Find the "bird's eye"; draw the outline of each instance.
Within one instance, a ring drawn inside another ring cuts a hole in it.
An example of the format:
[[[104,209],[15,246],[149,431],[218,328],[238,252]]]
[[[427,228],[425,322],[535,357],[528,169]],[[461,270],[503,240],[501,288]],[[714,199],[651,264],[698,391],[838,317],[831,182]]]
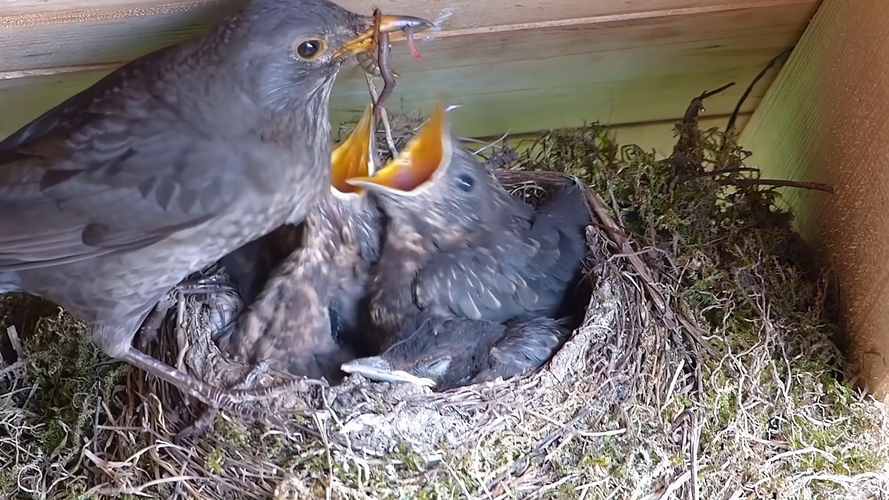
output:
[[[296,54],[301,58],[305,60],[310,61],[317,59],[322,54],[323,54],[326,48],[326,43],[320,39],[312,39],[308,40],[305,40],[299,43],[296,48]]]
[[[475,179],[471,176],[467,174],[460,174],[457,178],[457,185],[462,191],[466,192],[470,192],[473,188],[475,183]]]

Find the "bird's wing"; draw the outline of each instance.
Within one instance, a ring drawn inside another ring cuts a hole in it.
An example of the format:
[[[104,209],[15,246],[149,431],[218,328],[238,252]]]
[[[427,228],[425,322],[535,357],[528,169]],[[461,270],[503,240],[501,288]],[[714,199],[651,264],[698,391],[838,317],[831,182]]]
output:
[[[199,133],[175,107],[157,102],[141,93],[115,98],[93,93],[73,98],[0,143],[0,251],[0,272],[42,267],[90,258],[119,250],[147,246],[175,232],[204,222],[230,205],[242,190],[251,189],[239,180],[250,165],[258,163],[253,153],[245,153],[230,142]]]
[[[587,248],[586,244],[585,227],[592,223],[590,213],[586,206],[584,188],[579,184],[573,184],[562,189],[555,194],[552,199],[537,210],[534,221],[527,235],[528,240],[539,242],[541,246],[540,257],[532,263],[536,273],[528,282],[539,292],[544,303],[554,305],[561,302],[569,288],[578,278]]]
[[[536,318],[524,321],[516,321],[508,323],[504,336],[491,348],[487,367],[479,372],[471,383],[477,383],[501,377],[505,379],[538,368],[546,363],[568,336],[570,332],[561,321],[548,318]]]
[[[414,292],[418,305],[422,308],[474,319],[485,319],[495,321],[556,313],[579,272],[586,247],[584,228],[591,220],[584,201],[582,186],[572,185],[558,192],[551,201],[539,209],[530,228],[521,224],[515,225],[510,230],[492,231],[484,241],[472,247],[438,256],[421,272],[415,283]]]
[[[437,256],[421,271],[414,283],[414,292],[418,305],[423,309],[430,309],[439,313],[472,319],[484,319],[494,321],[504,320],[538,308],[541,296],[530,283],[542,277],[537,270],[537,263],[554,258],[550,247],[539,241],[504,235],[489,245],[469,248]]]

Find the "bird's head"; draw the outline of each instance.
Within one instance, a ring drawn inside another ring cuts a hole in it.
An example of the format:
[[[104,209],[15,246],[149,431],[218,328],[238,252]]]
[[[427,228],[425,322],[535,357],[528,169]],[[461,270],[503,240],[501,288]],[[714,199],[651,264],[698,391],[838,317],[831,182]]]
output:
[[[342,365],[341,369],[346,373],[359,374],[371,380],[387,382],[403,382],[445,390],[465,384],[482,368],[491,351],[494,342],[503,331],[502,325],[485,321],[435,318],[426,320],[407,337],[392,346],[378,356],[355,359]]]
[[[461,149],[448,129],[445,109],[439,105],[434,113],[398,157],[371,176],[363,178],[359,177],[346,180],[350,184],[362,188],[372,195],[395,226],[407,225],[434,238],[462,241],[470,234],[484,230],[484,223],[498,211],[499,192],[503,190],[491,173],[468,153]]]
[[[222,25],[220,33],[227,45],[235,45],[238,64],[259,91],[262,104],[287,109],[300,102],[312,103],[312,98],[322,96],[325,106],[336,75],[343,62],[349,58],[375,49],[374,18],[350,12],[327,0],[253,0],[230,23]],[[380,18],[380,31],[391,34],[390,41],[397,41],[406,32],[422,31],[432,26],[429,21],[409,16],[385,15]]]

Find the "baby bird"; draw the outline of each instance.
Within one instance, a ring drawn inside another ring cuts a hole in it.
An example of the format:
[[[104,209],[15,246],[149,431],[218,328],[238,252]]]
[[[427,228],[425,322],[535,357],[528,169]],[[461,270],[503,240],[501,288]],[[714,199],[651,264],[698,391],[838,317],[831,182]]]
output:
[[[378,260],[382,226],[381,214],[362,190],[346,183],[349,177],[366,176],[374,172],[373,158],[374,140],[373,114],[369,106],[349,137],[332,152],[331,193],[304,221],[302,245],[285,258],[277,271],[257,298],[237,320],[232,333],[221,342],[232,355],[253,363],[268,359],[272,366],[300,375],[331,380],[338,378],[340,362],[353,357],[349,344],[361,343],[358,326],[366,322],[366,294],[371,266]],[[241,272],[244,278],[251,278],[250,274]],[[236,256],[230,256],[229,261],[237,261]]]
[[[591,221],[582,186],[576,181],[554,194],[549,201],[537,209],[514,197],[470,154],[460,149],[448,129],[443,108],[439,106],[430,119],[399,157],[371,177],[348,179],[348,183],[366,189],[387,217],[386,231],[380,260],[370,284],[370,316],[377,330],[376,342],[379,353],[396,341],[401,333],[414,331],[421,317],[455,318],[496,322],[560,317],[565,302],[578,280],[585,251],[585,228]]]
[[[569,333],[563,322],[545,318],[509,322],[505,324],[482,320],[428,317],[420,321],[418,327],[378,356],[357,359],[342,365],[343,371],[364,376],[372,380],[390,382],[407,382],[443,390],[501,378],[506,379],[535,370],[544,364],[567,337]]]

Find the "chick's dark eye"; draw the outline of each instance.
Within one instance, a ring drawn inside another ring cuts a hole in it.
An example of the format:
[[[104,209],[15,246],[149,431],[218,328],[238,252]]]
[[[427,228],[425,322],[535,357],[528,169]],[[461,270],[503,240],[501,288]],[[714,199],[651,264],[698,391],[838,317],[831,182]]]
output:
[[[323,40],[314,39],[312,40],[306,40],[298,44],[296,52],[298,56],[306,60],[312,60],[318,57],[323,51],[325,45]]]
[[[462,191],[469,192],[473,189],[475,183],[475,179],[471,176],[467,174],[460,174],[457,178],[457,185]]]

